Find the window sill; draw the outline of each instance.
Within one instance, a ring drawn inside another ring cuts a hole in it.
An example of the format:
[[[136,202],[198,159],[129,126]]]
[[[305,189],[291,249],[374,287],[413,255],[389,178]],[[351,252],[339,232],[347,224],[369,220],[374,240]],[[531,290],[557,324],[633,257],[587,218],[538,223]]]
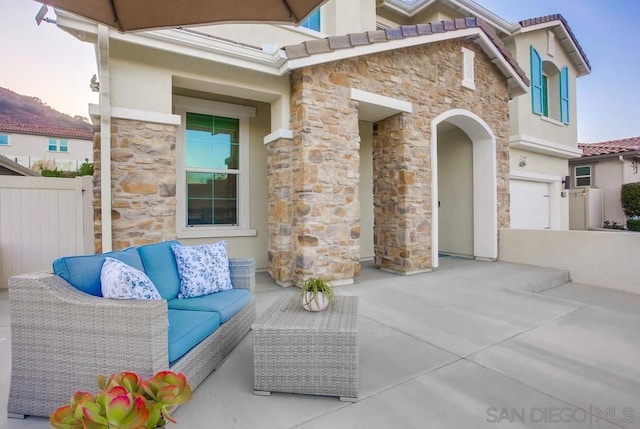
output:
[[[227,227],[214,228],[204,227],[193,227],[191,228],[187,228],[177,231],[177,238],[200,238],[233,237],[246,237],[257,236],[257,231],[254,229]]]
[[[563,126],[567,125],[555,119],[544,116],[540,116],[540,119],[544,121],[555,125],[561,127],[565,127]]]

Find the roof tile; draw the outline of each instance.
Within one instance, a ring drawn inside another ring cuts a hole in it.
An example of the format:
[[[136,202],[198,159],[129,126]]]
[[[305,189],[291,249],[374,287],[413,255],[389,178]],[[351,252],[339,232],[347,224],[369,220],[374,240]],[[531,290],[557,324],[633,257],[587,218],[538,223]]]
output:
[[[401,27],[403,37],[413,37],[418,36],[418,33],[416,25],[406,25]]]
[[[591,70],[591,66],[586,54],[581,46],[572,30],[568,24],[567,20],[560,14],[553,14],[540,17],[531,18],[518,22],[523,27],[531,26],[545,23],[555,21],[560,21],[567,31],[573,42],[578,49],[579,53],[586,63],[589,70]]]
[[[621,154],[627,152],[640,151],[640,137],[634,137],[622,139],[602,142],[594,143],[578,144],[578,147],[584,151],[582,157],[615,154]]]
[[[425,35],[432,34],[433,32],[430,22],[425,24],[417,24],[417,31],[419,35]]]
[[[308,57],[309,55],[304,44],[300,43],[302,44],[284,46],[284,49],[286,54],[289,59],[295,59],[299,58]]]
[[[93,130],[79,129],[60,127],[45,125],[39,125],[16,123],[6,123],[0,123],[0,132],[39,135],[53,137],[60,137],[73,138],[83,140],[93,140],[94,136]]]
[[[353,33],[348,35],[352,46],[357,46],[366,45],[371,43],[368,38],[367,33]]]
[[[332,36],[328,38],[329,46],[331,50],[343,49],[352,47],[349,36]]]
[[[289,59],[301,58],[318,53],[323,53],[341,49],[345,49],[372,43],[381,43],[391,40],[396,40],[458,30],[468,28],[480,28],[526,85],[531,84],[525,73],[520,67],[492,28],[484,20],[474,17],[469,17],[431,23],[406,26],[362,33],[353,33],[346,36],[332,36],[327,39],[308,41],[301,44],[283,47]]]
[[[387,40],[391,40],[400,39],[404,38],[401,28],[386,28],[385,31],[387,38]]]
[[[376,43],[388,41],[387,40],[386,32],[383,30],[378,30],[376,31],[368,31],[367,33],[370,43]]]
[[[309,55],[330,52],[332,51],[331,47],[330,47],[328,39],[322,39],[318,40],[314,40],[308,41],[303,42]]]

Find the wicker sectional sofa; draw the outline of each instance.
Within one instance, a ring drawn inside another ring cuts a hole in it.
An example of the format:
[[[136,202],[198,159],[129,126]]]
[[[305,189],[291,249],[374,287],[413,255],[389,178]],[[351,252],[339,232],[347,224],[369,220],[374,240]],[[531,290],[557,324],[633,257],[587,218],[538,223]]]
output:
[[[51,273],[36,273],[14,276],[9,279],[12,360],[10,390],[7,410],[10,417],[29,415],[48,416],[58,407],[68,402],[73,393],[79,390],[96,392],[96,374],[108,374],[129,370],[147,378],[166,368],[185,374],[193,390],[214,370],[218,368],[227,356],[247,333],[255,319],[255,261],[251,259],[228,259],[233,290],[216,293],[213,316],[207,307],[210,303],[194,302],[197,311],[173,308],[171,296],[164,295],[176,285],[166,288],[167,282],[175,282],[177,268],[170,249],[171,241],[101,255],[81,256],[71,262],[66,273],[81,283],[87,281],[95,283],[95,270],[108,255],[129,264],[139,256],[143,269],[161,293],[163,300],[122,300],[106,299],[80,290],[58,275]],[[87,273],[78,271],[82,258],[86,258]]]

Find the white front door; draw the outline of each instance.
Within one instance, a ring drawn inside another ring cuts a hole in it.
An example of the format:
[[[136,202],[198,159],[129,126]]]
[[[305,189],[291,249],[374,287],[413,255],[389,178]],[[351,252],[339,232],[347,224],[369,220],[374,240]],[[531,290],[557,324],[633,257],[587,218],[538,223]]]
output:
[[[550,223],[549,183],[543,182],[520,180],[510,180],[511,228],[524,229],[549,229]]]

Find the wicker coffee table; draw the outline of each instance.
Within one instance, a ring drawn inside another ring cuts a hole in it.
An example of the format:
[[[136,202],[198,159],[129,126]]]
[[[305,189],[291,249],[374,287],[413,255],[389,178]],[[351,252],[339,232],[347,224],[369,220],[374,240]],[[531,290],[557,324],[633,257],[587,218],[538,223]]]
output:
[[[281,392],[333,396],[337,396],[343,401],[357,402],[358,390],[359,352],[358,343],[358,297],[344,296],[337,296],[335,304],[320,312],[314,313],[302,309],[298,296],[285,297],[275,302],[253,326],[254,370],[254,393],[258,395],[268,395],[272,392]]]

